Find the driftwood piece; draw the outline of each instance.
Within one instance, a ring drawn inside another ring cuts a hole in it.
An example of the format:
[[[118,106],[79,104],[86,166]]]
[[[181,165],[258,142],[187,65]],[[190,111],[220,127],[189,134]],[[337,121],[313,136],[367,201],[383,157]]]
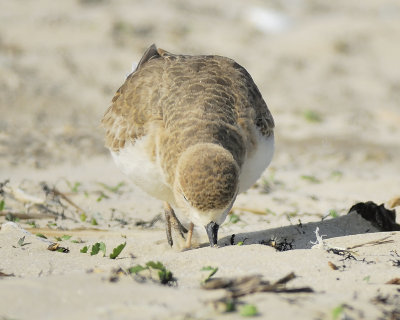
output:
[[[223,300],[228,299],[235,299],[247,295],[259,292],[289,293],[309,293],[313,292],[313,289],[309,287],[287,288],[285,285],[296,277],[293,272],[280,279],[272,283],[262,279],[262,276],[258,275],[240,277],[236,278],[214,278],[209,280],[202,285],[203,288],[208,290],[219,289],[226,289],[226,296],[222,298]]]

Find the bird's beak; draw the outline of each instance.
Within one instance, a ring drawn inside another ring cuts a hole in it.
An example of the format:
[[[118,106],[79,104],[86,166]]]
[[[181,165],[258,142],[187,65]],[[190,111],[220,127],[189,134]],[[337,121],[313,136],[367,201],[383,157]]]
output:
[[[211,248],[217,245],[218,233],[219,226],[218,224],[214,222],[210,222],[209,224],[205,226],[205,227],[209,240]]]

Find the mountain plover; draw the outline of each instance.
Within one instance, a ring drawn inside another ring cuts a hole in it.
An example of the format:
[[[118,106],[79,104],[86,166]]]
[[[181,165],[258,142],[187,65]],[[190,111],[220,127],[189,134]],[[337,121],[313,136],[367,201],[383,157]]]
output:
[[[223,223],[235,200],[238,193],[245,191],[253,185],[271,161],[274,148],[274,120],[252,78],[244,68],[229,58],[213,55],[175,55],[153,45],[147,49],[136,68],[117,91],[101,122],[106,130],[106,143],[116,164],[138,186],[150,195],[164,202],[168,243],[172,246],[177,237],[180,246],[190,247],[194,225],[205,227],[211,246],[216,246],[219,226]],[[177,216],[173,209],[177,209]]]

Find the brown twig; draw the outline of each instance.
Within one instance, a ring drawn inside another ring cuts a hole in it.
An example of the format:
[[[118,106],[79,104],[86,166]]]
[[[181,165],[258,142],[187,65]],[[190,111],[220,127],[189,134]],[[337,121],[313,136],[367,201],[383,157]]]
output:
[[[11,215],[14,217],[21,219],[37,219],[54,218],[54,215],[44,214],[39,214],[41,213],[36,214],[22,213],[19,212],[5,211],[4,210],[0,212],[0,216],[4,216]]]
[[[376,240],[370,241],[360,244],[359,244],[345,248],[348,250],[364,246],[371,246],[384,244],[388,243],[392,243],[395,241],[391,239],[390,240],[386,240],[391,237],[389,236]]]
[[[81,213],[85,213],[86,212],[71,200],[63,193],[58,190],[54,187],[53,188],[49,188],[47,184],[43,184],[42,186],[44,191],[47,193],[52,193],[57,196],[59,196],[67,202]]]

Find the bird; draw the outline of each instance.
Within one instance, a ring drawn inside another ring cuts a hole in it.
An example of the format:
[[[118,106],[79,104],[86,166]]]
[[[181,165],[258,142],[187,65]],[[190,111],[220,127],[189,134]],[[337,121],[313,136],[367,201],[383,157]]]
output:
[[[117,167],[139,187],[151,196],[163,201],[168,245],[187,249],[191,248],[194,227],[204,227],[211,247],[217,247],[219,228],[226,218],[238,194],[247,190],[258,180],[271,161],[274,153],[274,120],[258,88],[247,70],[230,58],[216,55],[194,55],[174,54],[160,48],[153,44],[146,50],[135,69],[116,92],[101,121],[105,131],[105,146],[109,149]]]

